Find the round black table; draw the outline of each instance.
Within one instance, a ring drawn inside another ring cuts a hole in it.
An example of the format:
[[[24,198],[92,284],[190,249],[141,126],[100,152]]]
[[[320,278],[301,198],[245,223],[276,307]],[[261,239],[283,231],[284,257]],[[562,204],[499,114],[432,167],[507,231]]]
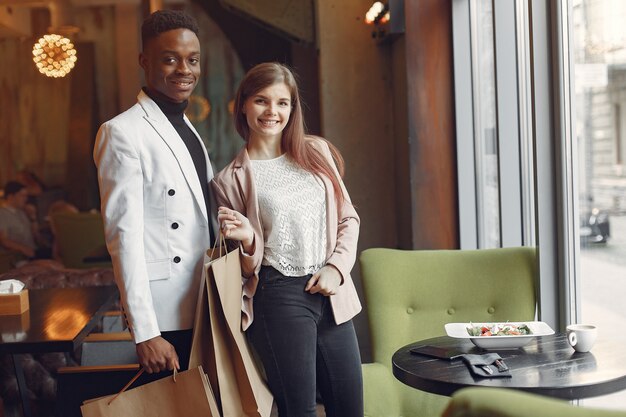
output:
[[[511,350],[482,350],[473,345],[469,339],[457,339],[446,336],[419,341],[403,347],[396,351],[392,358],[394,376],[402,382],[412,387],[432,393],[449,396],[459,389],[470,386],[479,386],[517,389],[547,396],[572,400],[600,396],[626,389],[626,348],[622,344],[605,340],[598,340],[591,351],[586,353],[575,352],[568,344],[566,335],[562,334],[537,337],[523,348]],[[498,352],[510,369],[511,378],[481,378],[472,376],[464,362],[459,359],[451,361],[409,353],[411,348],[419,345],[428,345],[441,346],[459,350],[464,353],[481,354],[491,352]]]
[[[80,346],[87,335],[97,324],[104,313],[112,306],[119,295],[117,287],[113,286],[38,289],[29,290],[29,309],[20,315],[8,315],[0,316],[0,353],[12,353],[14,368],[24,416],[29,417],[31,413],[24,373],[21,363],[16,354],[27,353],[63,352],[68,354]]]

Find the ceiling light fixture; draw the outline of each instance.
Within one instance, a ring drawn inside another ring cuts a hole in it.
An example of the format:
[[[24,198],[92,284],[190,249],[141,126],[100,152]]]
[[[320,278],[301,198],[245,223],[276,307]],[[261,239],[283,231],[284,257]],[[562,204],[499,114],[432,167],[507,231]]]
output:
[[[50,21],[51,25],[48,29],[48,33],[40,38],[33,46],[33,60],[39,71],[46,76],[55,78],[64,77],[73,69],[77,60],[77,52],[71,39],[79,32],[79,28],[72,24],[72,6],[69,0],[44,0],[50,12]]]
[[[57,78],[66,76],[74,67],[77,60],[77,53],[72,42],[67,38],[61,35],[52,33],[45,35],[36,42],[33,47],[33,60],[38,68],[39,72],[49,77]]]

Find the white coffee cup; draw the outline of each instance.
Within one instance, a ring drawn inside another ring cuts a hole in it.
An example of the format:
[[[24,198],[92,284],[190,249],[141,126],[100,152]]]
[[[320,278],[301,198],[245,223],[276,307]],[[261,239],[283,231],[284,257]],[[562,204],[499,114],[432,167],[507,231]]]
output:
[[[593,346],[597,337],[597,329],[595,325],[577,324],[573,324],[566,327],[569,344],[578,352],[588,352]]]

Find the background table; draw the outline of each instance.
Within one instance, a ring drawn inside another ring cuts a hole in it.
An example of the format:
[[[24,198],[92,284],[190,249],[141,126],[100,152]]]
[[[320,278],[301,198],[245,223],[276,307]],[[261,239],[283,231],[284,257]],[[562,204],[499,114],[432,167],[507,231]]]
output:
[[[441,395],[450,395],[459,389],[469,386],[486,386],[518,389],[543,395],[565,399],[579,399],[609,394],[626,389],[626,348],[619,343],[599,339],[589,353],[577,353],[570,347],[564,334],[537,337],[528,345],[522,349],[490,351],[482,350],[474,346],[469,339],[456,339],[445,336],[416,342],[399,349],[392,357],[394,375],[398,380],[417,389]],[[410,348],[424,344],[449,347],[468,353],[480,354],[490,352],[498,352],[504,359],[510,370],[512,378],[481,378],[473,377],[462,360],[448,361],[410,353]]]
[[[82,342],[85,337],[98,323],[103,314],[112,306],[119,295],[116,286],[101,286],[100,287],[54,288],[29,290],[29,310],[20,315],[6,316],[0,316],[0,352],[12,354],[23,407],[24,415],[30,416],[30,409],[26,393],[24,374],[16,354],[25,353],[64,352],[68,354],[74,351]]]

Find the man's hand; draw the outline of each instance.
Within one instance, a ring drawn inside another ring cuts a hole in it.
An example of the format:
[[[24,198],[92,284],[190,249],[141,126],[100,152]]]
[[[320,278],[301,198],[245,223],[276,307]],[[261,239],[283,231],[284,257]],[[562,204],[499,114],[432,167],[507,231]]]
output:
[[[139,362],[147,373],[155,373],[168,370],[180,369],[179,360],[174,347],[168,342],[160,336],[158,336],[137,344],[136,349]]]
[[[305,290],[313,294],[318,292],[325,296],[329,296],[335,294],[342,281],[342,277],[338,269],[332,265],[327,264],[317,272],[308,280]]]

